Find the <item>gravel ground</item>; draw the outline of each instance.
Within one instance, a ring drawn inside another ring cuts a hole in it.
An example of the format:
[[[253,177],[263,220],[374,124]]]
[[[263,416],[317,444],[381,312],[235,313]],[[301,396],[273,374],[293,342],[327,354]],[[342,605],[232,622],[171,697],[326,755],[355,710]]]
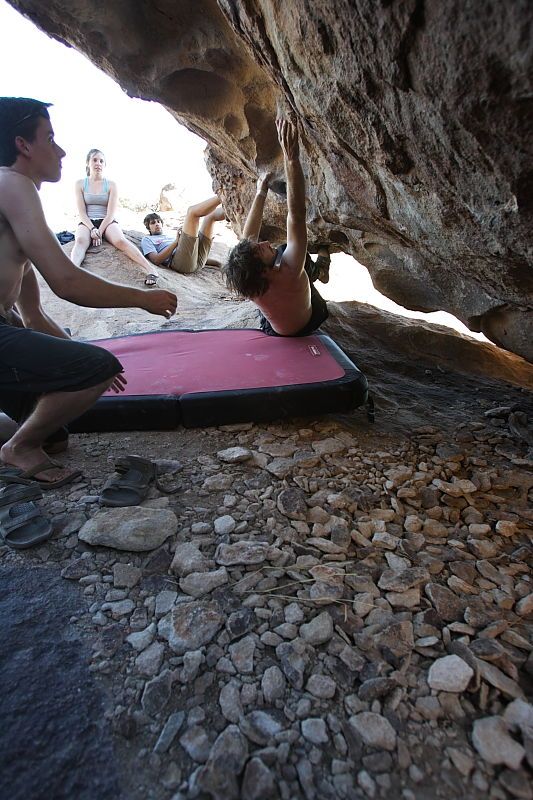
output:
[[[66,632],[79,644],[88,677],[73,705],[84,707],[88,691],[98,693],[99,738],[110,737],[115,758],[95,768],[120,776],[116,796],[136,800],[311,798],[532,798],[533,708],[526,702],[533,680],[531,547],[533,480],[527,417],[502,406],[459,424],[452,434],[427,425],[402,436],[339,420],[289,422],[264,426],[244,425],[172,433],[96,434],[73,437],[69,461],[84,468],[83,480],[47,496],[41,503],[54,522],[55,536],[45,545],[24,553],[0,549],[4,587],[15,569],[60,571],[66,594],[75,586],[78,598],[75,613],[57,613],[57,643]],[[164,492],[154,486],[140,508],[100,510],[97,496],[117,457],[134,452],[157,460]],[[39,620],[34,600],[12,611],[13,623]],[[29,779],[39,777],[42,763],[31,750],[23,763]],[[20,715],[32,713],[23,682],[18,688]],[[77,798],[102,797],[87,785],[77,789]],[[43,581],[42,603],[52,602]],[[65,785],[74,768],[65,761]]]

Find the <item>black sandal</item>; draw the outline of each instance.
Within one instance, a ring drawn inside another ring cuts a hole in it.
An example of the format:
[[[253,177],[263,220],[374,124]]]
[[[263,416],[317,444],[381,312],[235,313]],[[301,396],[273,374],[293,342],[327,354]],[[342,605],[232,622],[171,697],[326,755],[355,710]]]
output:
[[[151,274],[146,275],[144,283],[147,286],[151,287],[157,285],[158,275],[153,273],[149,273]]]
[[[100,496],[100,505],[111,507],[137,506],[147,497],[150,484],[156,477],[156,465],[150,460],[137,456],[127,456],[118,460],[115,465],[116,475],[110,477],[104,486]]]
[[[42,511],[34,501],[42,498],[42,492],[36,485],[30,486],[11,484],[0,490],[0,539],[7,545],[15,549],[25,549],[43,542],[50,538],[53,532],[51,521],[43,515]]]

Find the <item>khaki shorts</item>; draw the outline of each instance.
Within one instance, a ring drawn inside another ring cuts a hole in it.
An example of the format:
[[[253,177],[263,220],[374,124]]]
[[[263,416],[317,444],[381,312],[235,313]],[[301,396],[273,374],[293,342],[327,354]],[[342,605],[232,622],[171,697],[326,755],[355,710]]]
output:
[[[182,232],[180,236],[178,245],[171,259],[169,266],[174,271],[184,274],[189,274],[195,272],[205,264],[210,250],[212,240],[200,232],[197,237],[193,237],[187,234]]]

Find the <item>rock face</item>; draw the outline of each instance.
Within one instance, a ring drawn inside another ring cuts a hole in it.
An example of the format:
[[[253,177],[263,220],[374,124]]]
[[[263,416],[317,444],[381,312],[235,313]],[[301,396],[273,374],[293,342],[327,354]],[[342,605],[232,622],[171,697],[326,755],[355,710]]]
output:
[[[282,240],[285,190],[274,122],[278,109],[292,111],[300,123],[304,167],[308,180],[308,222],[311,246],[325,240],[367,265],[377,289],[406,307],[422,311],[446,310],[504,347],[531,359],[533,355],[531,236],[533,208],[532,178],[531,51],[529,37],[533,6],[525,0],[503,3],[493,0],[471,5],[455,0],[442,4],[410,0],[401,4],[363,0],[325,4],[317,1],[284,3],[252,0],[185,0],[179,3],[146,3],[133,14],[124,0],[101,7],[95,0],[52,0],[44,6],[37,0],[11,0],[11,4],[52,35],[82,51],[133,95],[162,102],[180,122],[209,141],[209,168],[236,230],[240,231],[259,168],[270,167],[277,173],[273,198],[268,203],[263,236]]]

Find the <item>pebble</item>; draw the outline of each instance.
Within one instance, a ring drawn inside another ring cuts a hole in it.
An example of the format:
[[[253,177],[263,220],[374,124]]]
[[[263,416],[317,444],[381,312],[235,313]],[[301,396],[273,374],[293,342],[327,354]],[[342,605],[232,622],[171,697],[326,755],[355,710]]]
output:
[[[223,566],[250,565],[255,565],[263,563],[267,559],[268,549],[267,545],[254,542],[245,541],[232,544],[228,544],[222,543],[218,545],[215,554],[215,562]]]
[[[140,581],[142,574],[142,570],[130,564],[125,564],[118,562],[113,567],[113,582],[115,587],[120,588],[132,588]]]
[[[302,721],[301,726],[302,735],[303,735],[305,739],[316,745],[325,744],[329,741],[326,725],[323,719],[317,718],[309,718]]]
[[[265,701],[269,704],[273,704],[277,700],[283,698],[286,688],[286,680],[281,670],[276,665],[272,665],[264,671],[261,681],[261,687]]]
[[[218,451],[216,456],[223,462],[231,464],[244,462],[252,458],[252,453],[248,448],[237,446]]]
[[[251,636],[247,636],[232,644],[228,648],[231,659],[235,667],[240,674],[252,674],[254,665],[254,655],[256,647],[255,639]]]
[[[273,773],[263,762],[261,758],[252,757],[247,764],[244,773],[242,785],[242,800],[274,800],[279,796],[275,782]]]
[[[186,594],[198,598],[203,596],[211,592],[215,589],[227,583],[229,579],[227,571],[225,567],[221,567],[220,569],[208,572],[200,572],[190,573],[185,577],[181,578],[179,582],[180,589]]]
[[[474,670],[457,655],[448,655],[433,662],[428,673],[428,683],[431,688],[437,691],[452,692],[461,692],[465,691],[474,674]]]
[[[179,739],[180,744],[192,760],[198,763],[204,763],[208,758],[211,749],[209,740],[206,731],[199,725],[192,725]]]
[[[204,602],[192,602],[179,605],[172,610],[168,638],[171,649],[178,655],[182,655],[191,650],[195,650],[210,642],[224,624],[224,618],[215,604]]]
[[[472,740],[474,746],[483,759],[493,765],[505,764],[510,769],[515,770],[519,768],[525,753],[524,748],[510,736],[505,722],[499,715],[476,720],[473,727]]]
[[[226,535],[232,533],[235,529],[237,524],[234,518],[230,515],[223,515],[223,516],[215,518],[214,523],[214,530],[217,535]]]
[[[152,643],[156,633],[156,625],[153,623],[141,631],[131,633],[126,638],[126,640],[136,651],[141,652]]]
[[[306,686],[306,690],[316,697],[323,699],[329,699],[334,696],[337,688],[335,681],[331,678],[325,675],[312,674],[309,679]]]
[[[181,728],[185,719],[185,715],[183,711],[179,711],[170,715],[165,724],[154,747],[154,752],[161,755],[167,752],[177,734]]]
[[[136,657],[135,664],[138,672],[146,676],[150,677],[154,676],[158,673],[164,658],[164,644],[157,642],[153,642]]]
[[[371,712],[362,712],[349,718],[350,725],[354,728],[368,746],[379,748],[389,751],[393,751],[396,746],[396,732],[388,720],[384,717],[378,714]]]
[[[196,545],[190,542],[185,542],[177,545],[170,568],[171,572],[181,577],[184,577],[191,573],[203,572],[207,571],[210,567],[211,562],[205,557]]]
[[[323,612],[311,620],[311,621],[300,626],[299,633],[303,640],[309,644],[315,646],[323,644],[331,639],[334,629],[332,618],[328,612]]]

